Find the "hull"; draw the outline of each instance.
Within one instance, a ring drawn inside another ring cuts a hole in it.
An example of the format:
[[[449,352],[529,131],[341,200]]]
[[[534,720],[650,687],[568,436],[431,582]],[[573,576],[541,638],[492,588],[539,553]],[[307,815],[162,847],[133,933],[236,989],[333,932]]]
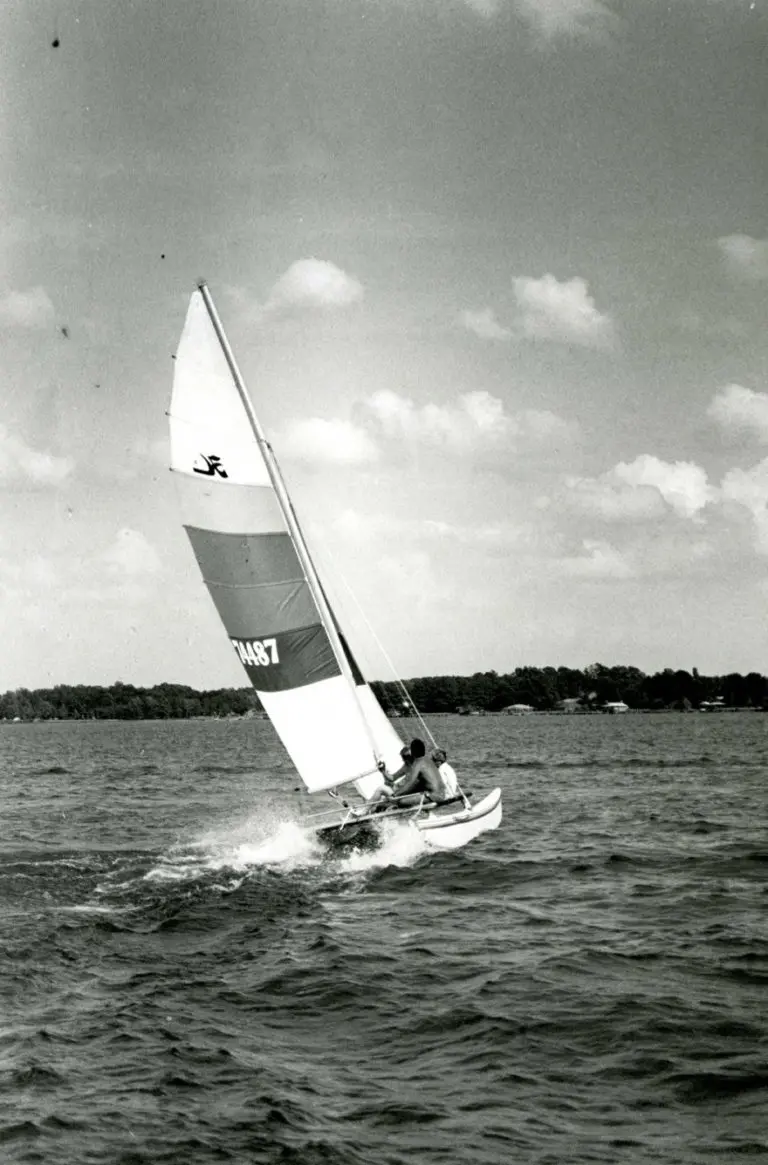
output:
[[[436,810],[422,819],[417,819],[413,823],[429,846],[438,849],[454,849],[462,847],[484,832],[498,828],[502,817],[501,789],[497,788],[469,809],[463,809],[459,812],[449,813]]]
[[[498,828],[502,817],[501,789],[497,788],[468,808],[454,809],[447,808],[422,811],[418,806],[371,813],[361,818],[347,815],[342,821],[316,828],[317,837],[335,851],[346,849],[376,849],[380,842],[379,826],[395,818],[418,830],[424,841],[430,848],[447,850],[461,848],[483,833]]]

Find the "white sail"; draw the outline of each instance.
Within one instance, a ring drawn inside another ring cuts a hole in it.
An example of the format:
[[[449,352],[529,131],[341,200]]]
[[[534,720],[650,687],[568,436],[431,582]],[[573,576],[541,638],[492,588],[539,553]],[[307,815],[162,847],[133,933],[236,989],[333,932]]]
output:
[[[381,780],[376,764],[382,759],[390,771],[399,766],[400,740],[342,642],[316,579],[274,460],[255,419],[211,307],[209,294],[201,288],[192,297],[177,354],[170,412],[171,466],[177,476],[184,523],[204,579],[235,651],[306,787],[313,792],[356,780],[360,793],[368,797]]]

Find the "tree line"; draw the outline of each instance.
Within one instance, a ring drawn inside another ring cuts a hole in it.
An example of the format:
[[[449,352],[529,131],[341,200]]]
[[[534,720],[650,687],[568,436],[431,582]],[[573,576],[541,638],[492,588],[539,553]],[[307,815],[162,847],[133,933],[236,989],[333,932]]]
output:
[[[636,710],[693,709],[707,703],[721,703],[727,707],[767,708],[768,704],[768,679],[757,673],[703,676],[694,667],[691,672],[667,668],[650,676],[631,666],[611,666],[595,663],[582,670],[563,667],[521,667],[506,675],[491,671],[466,677],[448,676],[423,677],[406,682],[408,696],[420,711],[437,713],[476,710],[496,713],[514,704],[528,705],[539,711],[555,711],[567,700],[577,709],[596,710],[610,702],[622,702]],[[406,699],[397,684],[375,682],[372,686],[386,710],[404,712]]]
[[[461,711],[499,712],[513,704],[529,705],[539,711],[555,711],[567,700],[577,709],[596,710],[610,702],[621,701],[636,710],[693,709],[707,703],[722,703],[725,707],[768,708],[768,679],[757,673],[702,676],[695,668],[691,671],[667,669],[649,676],[635,667],[595,664],[584,669],[520,667],[505,675],[492,671],[466,676],[435,676],[410,679],[403,685],[378,681],[371,684],[385,710],[391,714],[407,714],[411,703],[424,713],[453,713]],[[8,691],[0,697],[0,720],[167,719],[237,716],[260,713],[262,707],[252,687],[198,691],[186,685],[165,683],[148,688],[119,683],[110,686],[60,685],[50,689]]]
[[[126,720],[237,716],[260,710],[260,703],[252,688],[199,691],[185,685],[165,683],[149,688],[135,686],[119,682],[109,687],[86,685],[59,685],[50,689],[30,690],[23,688],[0,695],[0,719],[47,720],[121,719]]]

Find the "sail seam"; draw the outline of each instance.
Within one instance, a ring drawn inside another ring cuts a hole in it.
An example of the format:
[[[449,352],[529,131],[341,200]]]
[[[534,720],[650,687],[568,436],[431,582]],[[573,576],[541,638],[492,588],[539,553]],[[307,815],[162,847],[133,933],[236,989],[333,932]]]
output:
[[[287,633],[296,634],[321,628],[325,632],[325,628],[319,618],[315,622],[297,627],[290,628]],[[260,638],[262,636],[230,636],[230,638],[237,638],[245,640]],[[308,682],[317,682],[313,680]]]
[[[282,579],[275,582],[255,583],[230,583],[213,580],[203,576],[203,579],[206,585],[218,587],[223,589],[238,590],[251,590],[278,587],[299,584],[306,585],[306,579],[302,578],[296,578]]]

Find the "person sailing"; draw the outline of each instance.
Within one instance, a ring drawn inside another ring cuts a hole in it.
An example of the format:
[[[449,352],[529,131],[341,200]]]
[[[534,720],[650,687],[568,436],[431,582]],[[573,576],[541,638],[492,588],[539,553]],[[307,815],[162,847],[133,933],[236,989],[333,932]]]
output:
[[[393,795],[397,798],[416,792],[423,792],[428,794],[431,800],[439,804],[450,799],[439,771],[433,759],[426,755],[426,746],[420,738],[414,738],[410,744],[411,762],[405,776],[394,775],[388,779],[393,782]]]
[[[435,748],[431,755],[433,761],[436,765],[447,795],[450,799],[460,797],[460,792],[457,774],[453,768],[447,761],[447,755],[445,750],[441,748]]]
[[[400,751],[400,756],[403,763],[400,768],[393,773],[384,777],[386,781],[393,784],[408,774],[413,761],[410,745],[405,745]]]
[[[394,783],[409,773],[412,760],[410,746],[406,745],[400,751],[400,756],[403,763],[394,773],[388,775],[384,761],[380,761],[377,766],[381,774],[384,783],[376,788],[362,807],[362,811],[369,811],[378,812],[396,795],[394,791]]]

